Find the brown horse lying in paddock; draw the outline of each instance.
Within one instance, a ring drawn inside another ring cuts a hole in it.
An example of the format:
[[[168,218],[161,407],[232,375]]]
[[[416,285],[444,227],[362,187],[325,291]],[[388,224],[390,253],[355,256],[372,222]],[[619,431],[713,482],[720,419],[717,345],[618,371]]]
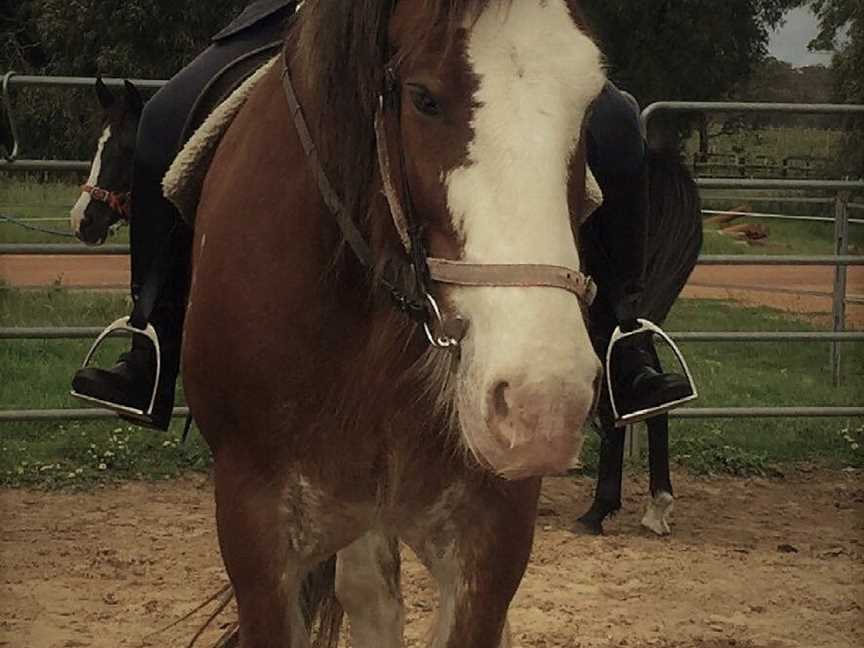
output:
[[[541,475],[564,471],[581,448],[583,424],[595,405],[600,368],[582,314],[590,300],[590,283],[581,273],[574,215],[583,213],[585,199],[584,116],[605,81],[599,51],[586,33],[575,0],[341,1],[306,2],[286,38],[285,59],[264,77],[227,133],[209,171],[198,208],[183,361],[187,399],[214,456],[218,531],[223,558],[238,600],[241,647],[310,646],[303,600],[317,599],[309,583],[334,587],[349,616],[354,648],[400,646],[402,621],[394,537],[410,545],[438,581],[441,602],[432,646],[491,648],[507,645],[506,614],[530,554]],[[332,579],[326,561],[340,553]]]

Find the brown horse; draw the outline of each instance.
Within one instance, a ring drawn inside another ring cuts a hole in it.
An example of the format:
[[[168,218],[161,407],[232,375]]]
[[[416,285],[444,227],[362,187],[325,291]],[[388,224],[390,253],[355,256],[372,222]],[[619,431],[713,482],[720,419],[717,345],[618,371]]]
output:
[[[183,359],[187,399],[214,456],[218,530],[222,554],[237,597],[242,648],[310,646],[300,594],[327,570],[315,567],[338,552],[335,589],[351,621],[354,648],[400,646],[402,621],[394,537],[414,549],[439,584],[440,602],[433,647],[494,648],[507,644],[506,614],[530,555],[541,475],[564,471],[581,448],[583,423],[595,404],[600,367],[582,320],[590,285],[581,274],[576,230],[585,199],[584,116],[604,82],[600,53],[587,34],[576,1],[555,0],[308,0],[286,35],[285,56],[258,84],[222,142],[205,181],[198,211]]]

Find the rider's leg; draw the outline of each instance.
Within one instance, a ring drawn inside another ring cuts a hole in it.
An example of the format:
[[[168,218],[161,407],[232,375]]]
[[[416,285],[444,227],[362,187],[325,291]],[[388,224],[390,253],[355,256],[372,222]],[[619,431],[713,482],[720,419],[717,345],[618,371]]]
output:
[[[604,203],[582,228],[583,245],[591,274],[597,279],[600,293],[591,313],[592,325],[600,354],[603,358],[615,325],[626,331],[636,330],[646,267],[646,244],[649,215],[649,191],[645,147],[640,130],[636,102],[608,84],[595,104],[588,128],[589,157],[592,168],[604,192]],[[655,408],[690,395],[690,384],[684,376],[674,373],[662,373],[655,369],[652,337],[649,333],[626,338],[614,347],[610,370],[619,414]]]
[[[160,343],[160,360],[159,385],[152,415],[144,418],[153,427],[167,429],[174,400],[174,386],[179,369],[180,345],[185,302],[191,232],[181,220],[176,210],[162,195],[160,174],[138,159],[136,163],[133,181],[133,213],[130,225],[131,271],[131,292],[136,306],[140,306],[142,291],[148,282],[147,290],[153,292],[151,313],[143,313],[145,320],[133,322],[139,328],[149,322],[155,329]],[[128,409],[145,410],[150,400],[157,371],[155,349],[149,339],[137,334],[133,336],[130,350],[122,355],[115,366],[106,370],[93,367],[79,370],[73,379],[73,388],[76,392],[109,405],[113,404]],[[154,263],[164,264],[156,284],[151,277]]]
[[[621,184],[632,189],[605,192],[603,207],[583,226],[582,234],[587,266],[599,285],[598,295],[591,307],[591,329],[597,352],[604,359],[614,328],[619,325],[624,332],[637,328],[636,318],[641,316],[639,301],[644,289],[644,257],[645,234],[643,217],[647,210],[647,192],[639,196],[640,190],[632,191],[642,180],[627,178]],[[659,372],[655,366],[652,335],[647,333],[623,339],[613,348],[611,372],[612,385],[619,414],[655,408],[684,398],[690,394],[690,382],[681,374]]]
[[[186,120],[203,87],[226,65],[246,53],[278,40],[281,34],[284,15],[275,14],[252,29],[211,45],[146,103],[139,126],[133,173],[130,230],[131,266],[131,293],[139,314],[143,292],[152,293],[142,298],[152,303],[152,311],[143,313],[144,321],[133,322],[136,326],[153,325],[159,338],[161,370],[153,416],[143,418],[153,427],[167,429],[174,400],[174,386],[178,372],[191,234],[172,204],[162,196],[161,182],[176,153]],[[151,341],[135,334],[130,348],[111,369],[88,368],[79,370],[73,379],[73,391],[121,412],[131,409],[142,410],[149,404],[156,372],[156,356]],[[160,282],[154,282],[151,276],[154,263],[165,263]]]

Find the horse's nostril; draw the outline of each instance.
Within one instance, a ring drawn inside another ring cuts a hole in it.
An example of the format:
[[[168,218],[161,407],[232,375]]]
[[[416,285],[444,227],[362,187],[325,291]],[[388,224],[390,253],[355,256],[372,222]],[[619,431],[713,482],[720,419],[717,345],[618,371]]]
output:
[[[509,388],[509,383],[506,381],[501,381],[494,387],[492,395],[493,397],[493,405],[496,416],[501,419],[505,419],[510,414],[510,406],[507,400],[507,392]]]

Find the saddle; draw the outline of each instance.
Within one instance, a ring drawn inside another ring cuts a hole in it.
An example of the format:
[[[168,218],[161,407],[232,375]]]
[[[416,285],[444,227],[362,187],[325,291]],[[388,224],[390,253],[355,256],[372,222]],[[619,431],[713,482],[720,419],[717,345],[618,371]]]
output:
[[[226,65],[208,84],[199,95],[188,117],[182,132],[180,150],[163,178],[162,185],[164,196],[175,205],[183,218],[190,226],[194,225],[195,215],[204,179],[219,143],[255,86],[278,59],[283,41],[277,41],[250,52]]]

